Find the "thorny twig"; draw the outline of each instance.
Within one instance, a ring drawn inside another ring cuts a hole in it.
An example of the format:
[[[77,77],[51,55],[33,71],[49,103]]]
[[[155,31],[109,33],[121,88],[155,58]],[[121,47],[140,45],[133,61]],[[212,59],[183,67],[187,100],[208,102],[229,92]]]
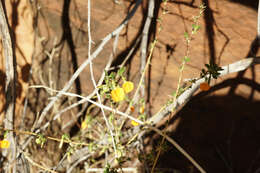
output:
[[[112,112],[116,114],[118,114],[126,117],[137,122],[142,125],[146,124],[144,122],[129,115],[118,110],[116,110],[112,108],[96,102],[92,100],[87,97],[84,97],[80,95],[72,93],[59,91],[53,89],[42,85],[33,85],[35,86],[31,86],[31,88],[43,88],[50,91],[60,93],[61,95],[73,97],[78,97],[87,101],[99,107]]]
[[[148,128],[153,130],[159,134],[163,136],[171,143],[183,154],[200,170],[204,171],[203,170],[182,148],[171,138],[165,134],[163,133],[158,129],[149,125],[147,125],[143,122],[131,116],[119,111],[113,109],[103,105],[95,102],[89,99],[87,99],[79,95],[71,93],[65,93],[63,92],[61,93],[67,96],[70,96],[83,98],[92,103],[109,111],[114,111],[120,115],[126,116],[126,117],[138,122],[139,123],[143,125],[148,126]],[[247,58],[249,59],[242,60],[226,66],[222,67],[224,71],[221,71],[221,76],[229,74],[235,72],[241,71],[246,69],[252,65],[260,63],[260,59],[258,58]],[[187,102],[181,102],[179,101],[183,101],[184,98],[189,99],[192,95],[198,88],[199,84],[205,80],[201,79],[200,79],[193,85],[191,89],[189,89],[182,94],[177,98],[178,105],[179,107],[181,103],[184,104]],[[152,122],[152,117],[148,122],[148,123],[155,124],[159,121],[158,116],[154,115],[153,118],[156,117],[158,118],[153,120],[156,120]],[[54,91],[56,91],[52,89],[44,86],[32,86],[39,88],[37,87],[48,89]],[[172,110],[171,106],[170,108],[165,108],[169,111]],[[165,111],[163,111],[159,113],[163,113]],[[143,135],[145,132],[141,134]],[[164,114],[165,115],[168,113]]]
[[[108,41],[118,33],[122,32],[121,31],[129,21],[132,16],[133,16],[141,2],[141,0],[137,1],[135,6],[125,19],[120,26],[111,33],[106,36],[102,41],[98,47],[91,55],[86,61],[84,61],[73,75],[71,78],[61,91],[61,92],[65,92],[66,91],[71,87],[75,80],[84,69],[93,59],[97,57],[97,55],[101,52],[103,48],[108,42]],[[59,92],[52,100],[43,110],[37,123],[37,127],[39,127],[48,112],[59,98],[61,97],[61,94]]]
[[[53,106],[58,99],[62,96],[62,92],[66,92],[72,85],[76,79],[79,75],[92,60],[97,57],[98,54],[102,51],[104,46],[108,43],[108,41],[116,35],[116,34],[121,32],[122,30],[127,24],[131,18],[132,18],[142,1],[140,0],[138,0],[133,8],[123,21],[114,31],[106,36],[102,41],[97,48],[91,55],[88,59],[84,61],[72,76],[68,82],[64,87],[51,101],[43,110],[38,121],[37,121],[35,130],[40,127],[40,126],[48,112]],[[24,149],[29,144],[32,139],[30,136],[25,142],[22,147]],[[39,132],[39,129],[36,131]]]
[[[91,0],[88,0],[88,37],[89,41],[88,48],[88,53],[89,59],[91,56],[91,41],[92,43],[91,34],[90,20],[91,18],[90,14],[91,10]],[[112,139],[112,143],[116,157],[117,157],[117,152],[114,136],[113,131],[110,125],[106,116],[103,108],[101,106],[101,111],[107,127],[108,128]],[[94,76],[92,60],[90,60],[90,69],[91,79],[95,89],[99,104],[102,104],[102,102],[100,94],[99,95],[98,90],[96,82],[94,78]],[[116,38],[116,42],[117,42],[119,33],[118,33]],[[114,53],[114,50],[113,51]]]
[[[200,170],[202,170],[201,172],[203,173],[203,169],[197,163],[181,146],[177,144],[177,142],[165,134],[155,127],[153,127],[129,115],[119,111],[106,106],[99,103],[97,103],[91,100],[87,100],[90,102],[109,111],[113,111],[113,112],[131,119],[139,123],[139,124],[147,126],[148,128],[153,130],[159,134],[163,136],[179,150],[185,157],[193,163],[195,167],[196,167]],[[76,94],[70,93],[62,93],[67,96],[71,96],[83,98],[82,96]],[[55,92],[56,91],[52,89],[44,86],[31,86],[34,88],[42,88],[40,87],[53,91],[51,92]],[[57,90],[56,92],[58,92]]]
[[[172,111],[173,107],[174,107],[176,111],[180,106],[182,106],[188,102],[192,96],[198,89],[200,84],[205,81],[204,77],[203,79],[199,79],[188,89],[180,95],[174,103],[168,105],[164,108],[162,109],[148,120],[148,123],[155,124],[159,122],[160,120],[166,116]],[[242,71],[256,64],[259,64],[260,62],[260,58],[256,57],[257,58],[251,58],[244,59],[233,63],[226,66],[221,67],[223,70],[219,72],[220,74],[220,76],[223,76],[232,73]]]

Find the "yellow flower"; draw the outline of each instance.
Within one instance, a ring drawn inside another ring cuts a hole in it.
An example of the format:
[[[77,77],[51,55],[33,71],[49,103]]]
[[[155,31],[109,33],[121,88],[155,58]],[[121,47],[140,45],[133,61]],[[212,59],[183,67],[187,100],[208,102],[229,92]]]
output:
[[[81,129],[84,130],[87,126],[86,120],[85,122],[84,120],[81,124]]]
[[[139,123],[133,120],[132,119],[131,124],[134,126],[138,126],[139,124]]]
[[[10,142],[8,140],[4,139],[5,140],[1,140],[0,143],[0,148],[4,148],[2,149],[6,148],[9,148],[10,144]]]
[[[200,84],[200,89],[203,91],[208,91],[210,88],[209,84],[206,82],[204,82]]]
[[[125,93],[129,93],[130,92],[134,89],[134,85],[133,82],[127,81],[123,83],[125,84],[122,85],[123,90],[124,88]]]
[[[113,90],[112,89],[111,94],[112,100],[115,102],[119,102],[123,100],[124,100],[125,96],[124,89],[122,88],[117,88]]]

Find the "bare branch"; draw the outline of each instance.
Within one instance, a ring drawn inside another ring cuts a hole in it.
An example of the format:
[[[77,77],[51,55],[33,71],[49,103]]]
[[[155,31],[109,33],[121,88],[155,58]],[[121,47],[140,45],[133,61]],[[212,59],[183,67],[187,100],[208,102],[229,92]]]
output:
[[[147,3],[149,3],[148,8],[148,15],[145,22],[144,28],[142,33],[141,48],[141,55],[140,72],[140,78],[141,78],[143,71],[144,73],[146,63],[147,53],[148,41],[148,36],[151,24],[152,19],[154,16],[154,7],[155,3],[154,0],[151,0]],[[144,97],[145,93],[145,77],[144,77],[140,88],[141,96],[142,97]]]
[[[43,88],[50,91],[55,92],[57,92],[61,94],[61,95],[73,97],[78,97],[91,103],[99,107],[104,109],[105,110],[112,112],[115,114],[118,114],[135,121],[140,124],[142,125],[146,124],[144,122],[128,114],[124,113],[120,111],[104,105],[96,102],[92,100],[87,97],[84,97],[80,95],[72,93],[60,91],[55,90],[51,88],[41,85],[34,85],[36,86],[31,86],[31,88]],[[43,129],[43,128],[44,127],[40,128]]]
[[[136,11],[141,2],[141,0],[138,0],[136,3],[135,7],[132,10],[121,24],[120,26],[111,33],[106,36],[103,40],[98,47],[88,59],[81,64],[81,65],[73,75],[66,85],[65,86],[61,91],[62,92],[64,92],[68,90],[72,85],[76,79],[79,75],[84,69],[93,59],[97,57],[98,54],[102,51],[103,47],[107,44],[109,40],[117,34],[121,32],[121,31],[126,25],[129,21]],[[40,125],[44,119],[48,112],[59,98],[60,98],[62,94],[60,93],[58,93],[54,99],[45,107],[41,114],[36,126],[38,129]]]
[[[34,161],[24,152],[23,153],[23,154],[28,161],[33,165],[43,170],[53,173],[57,173],[57,172],[43,166],[39,164]]]
[[[161,111],[160,111],[155,115],[148,120],[149,123],[155,124],[157,123],[163,118],[170,113],[175,106],[175,110],[176,110],[181,106],[185,105],[190,99],[194,93],[198,90],[200,84],[205,81],[204,78],[202,79],[200,79],[195,82],[190,89],[188,89],[182,94],[177,98],[176,102],[171,104],[167,106]],[[223,76],[232,73],[242,71],[256,64],[259,64],[260,62],[260,58],[258,57],[254,58],[249,58],[241,60],[223,67],[222,66],[223,70],[219,72],[221,73],[220,76]]]
[[[15,105],[16,95],[15,89],[16,79],[16,64],[15,60],[13,47],[6,16],[5,17],[5,13],[3,9],[2,2],[0,2],[0,31],[2,39],[2,42],[5,59],[6,82],[5,88],[6,98],[5,112],[4,127],[8,129],[14,129]],[[9,162],[9,166],[13,166],[13,172],[16,172],[16,164],[11,164],[11,162],[15,161],[16,151],[15,139],[13,133],[14,132],[9,132],[7,136],[7,140],[11,143],[10,148],[7,150],[2,152],[3,156],[7,156],[8,151],[13,153],[10,155],[8,157]]]

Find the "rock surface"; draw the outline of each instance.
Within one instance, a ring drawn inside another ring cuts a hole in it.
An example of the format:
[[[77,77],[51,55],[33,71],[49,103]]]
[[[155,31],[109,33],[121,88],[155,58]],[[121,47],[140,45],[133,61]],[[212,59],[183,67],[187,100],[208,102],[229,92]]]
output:
[[[213,61],[221,66],[226,65],[250,57],[259,55],[256,41],[257,29],[257,5],[256,1],[198,0],[179,0],[177,1],[169,1],[165,7],[160,1],[156,1],[155,12],[155,17],[161,16],[162,22],[162,31],[157,35],[158,39],[146,78],[146,90],[148,105],[145,110],[151,114],[155,113],[169,100],[169,96],[176,90],[179,74],[179,68],[186,51],[184,36],[185,31],[191,32],[192,17],[199,13],[198,6],[203,2],[208,7],[199,21],[201,28],[191,41],[189,53],[190,60],[184,68],[183,80],[199,77],[201,70],[207,62]],[[234,172],[253,172],[259,166],[258,147],[260,143],[259,138],[259,129],[257,125],[259,121],[260,79],[260,66],[257,65],[241,73],[227,75],[211,82],[212,88],[207,92],[198,91],[194,99],[183,108],[177,115],[177,121],[172,121],[172,130],[173,136],[189,152],[195,157],[208,172],[229,172],[232,168]],[[17,44],[17,54],[19,89],[17,112],[20,116],[27,90],[28,82],[27,78],[32,61],[33,48],[36,46],[33,68],[33,83],[46,85],[58,90],[64,86],[74,72],[88,57],[87,1],[77,0],[70,2],[69,6],[64,5],[63,1],[41,0],[39,4],[38,29],[39,38],[34,45],[34,35],[32,23],[32,10],[29,5],[22,1],[18,4],[6,3],[9,19],[12,24],[11,13],[18,6],[18,19],[15,33]],[[112,0],[93,0],[91,7],[91,32],[93,43],[92,53],[104,37],[120,25],[129,10],[135,5],[133,0],[119,0],[119,5]],[[144,1],[126,27],[121,33],[113,65],[120,65],[135,42],[142,29],[146,16],[148,1]],[[114,40],[111,40],[93,62],[96,82],[99,79],[110,56]],[[184,171],[196,172],[195,168],[190,168],[188,162],[180,156],[175,151],[161,156],[164,161],[157,164],[162,167],[169,167],[173,158],[176,163],[172,168],[180,168],[185,165]],[[79,94],[88,95],[93,89],[88,66],[80,76],[73,90]],[[139,48],[127,63],[129,74],[129,79],[137,84],[139,79],[140,55]],[[30,111],[36,113],[40,111],[44,105],[48,103],[47,97],[40,91],[30,93],[30,105],[37,105],[36,109],[30,106]],[[4,98],[4,64],[1,60],[1,100]],[[153,20],[150,32],[152,41],[154,32],[158,31],[159,25]],[[61,119],[64,124],[73,118],[68,112]],[[46,51],[50,53],[56,47],[53,59],[47,56]],[[166,8],[168,13],[163,15],[159,9]],[[0,108],[3,117],[3,102]],[[52,161],[44,160],[50,166]],[[61,102],[56,106],[62,106]],[[49,92],[50,97],[54,94]],[[78,111],[73,109],[74,114]]]

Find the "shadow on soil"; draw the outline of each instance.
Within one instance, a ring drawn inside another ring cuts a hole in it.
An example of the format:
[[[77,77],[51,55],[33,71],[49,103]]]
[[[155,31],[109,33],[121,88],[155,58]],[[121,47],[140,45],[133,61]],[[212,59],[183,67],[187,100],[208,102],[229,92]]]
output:
[[[253,101],[237,95],[231,94],[220,96],[209,96],[208,93],[202,92],[197,95],[179,111],[173,123],[177,123],[177,128],[169,135],[174,139],[208,172],[213,173],[234,173],[255,172],[260,166],[260,112],[259,114],[260,101]],[[166,144],[166,150],[160,156],[157,166],[157,168],[163,172],[172,172],[173,169],[182,170],[183,173],[198,172],[185,157],[170,144]],[[224,87],[228,86],[236,80],[229,79],[215,87]],[[250,86],[259,92],[259,84],[254,84]],[[247,84],[247,82],[240,82],[240,84]],[[167,169],[166,168],[172,171],[162,171]],[[153,145],[158,147],[158,143]],[[157,142],[162,140],[153,140]]]
[[[246,6],[251,8],[255,10],[257,10],[258,4],[258,0],[228,0],[235,3],[239,3]]]

